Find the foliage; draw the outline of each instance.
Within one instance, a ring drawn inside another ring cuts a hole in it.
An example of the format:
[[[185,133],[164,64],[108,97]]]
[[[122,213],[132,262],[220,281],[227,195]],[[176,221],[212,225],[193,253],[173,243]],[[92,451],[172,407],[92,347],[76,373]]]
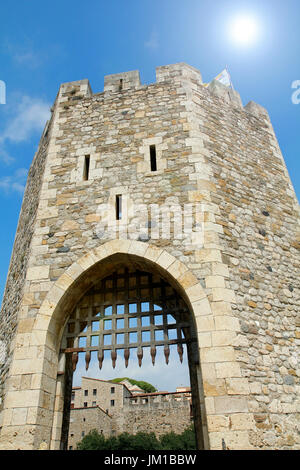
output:
[[[95,430],[93,430],[82,439],[82,441],[77,444],[77,450],[192,450],[196,449],[196,441],[193,426],[190,426],[180,434],[176,434],[173,432],[165,434],[157,438],[154,433],[139,432],[135,435],[131,435],[128,433],[123,433],[117,436],[113,436],[106,438]]]
[[[192,425],[187,428],[180,434],[176,434],[172,432],[165,434],[160,437],[160,441],[163,449],[166,450],[192,450],[196,449],[196,441],[194,428]]]
[[[126,377],[122,377],[124,378],[116,378],[111,380],[111,382],[119,383],[120,382],[124,380],[126,380],[132,384],[132,385],[136,385],[146,392],[147,393],[152,393],[157,391],[157,389],[151,384],[147,382],[143,381],[137,381],[137,380]]]
[[[97,430],[93,429],[95,430],[90,431],[82,440],[82,441],[77,444],[77,449],[80,450],[105,450],[106,448],[106,441],[105,437],[101,434],[99,434]]]

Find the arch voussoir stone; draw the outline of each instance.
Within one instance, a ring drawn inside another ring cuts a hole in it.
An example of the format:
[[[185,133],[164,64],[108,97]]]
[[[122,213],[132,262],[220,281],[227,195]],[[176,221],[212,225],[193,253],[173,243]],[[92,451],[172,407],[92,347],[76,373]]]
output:
[[[180,261],[168,253],[168,251],[143,242],[126,240],[111,240],[85,254],[71,265],[59,278],[48,293],[41,306],[35,322],[35,328],[39,323],[39,315],[47,316],[50,321],[53,314],[62,299],[76,281],[87,273],[90,268],[111,256],[120,254],[139,257],[152,263],[163,271],[167,270],[169,274],[176,282],[185,293],[190,306],[194,306],[197,312],[200,306],[199,301],[206,298],[206,294],[202,286],[193,273]],[[206,299],[206,311],[209,307],[209,303]]]

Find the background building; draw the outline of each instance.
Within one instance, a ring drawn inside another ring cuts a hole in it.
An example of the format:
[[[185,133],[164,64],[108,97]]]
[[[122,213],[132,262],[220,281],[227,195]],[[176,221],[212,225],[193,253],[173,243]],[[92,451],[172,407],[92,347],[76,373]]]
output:
[[[126,380],[119,383],[90,378],[82,377],[81,387],[73,387],[72,392],[69,435],[68,440],[68,449],[75,449],[78,442],[90,431],[94,429],[107,437],[125,432],[132,434],[139,432],[153,432],[158,436],[171,431],[179,434],[192,423],[191,392],[189,387],[181,387],[173,393],[165,392],[145,393],[136,385],[132,385]],[[131,392],[127,387],[128,383],[132,388]]]

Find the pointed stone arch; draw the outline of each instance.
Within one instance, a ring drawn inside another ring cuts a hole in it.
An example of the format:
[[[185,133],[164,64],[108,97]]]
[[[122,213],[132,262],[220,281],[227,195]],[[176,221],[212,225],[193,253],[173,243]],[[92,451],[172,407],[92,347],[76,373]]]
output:
[[[232,316],[229,306],[230,299],[222,297],[222,292],[217,288],[217,298],[209,297],[192,270],[166,250],[143,242],[127,240],[111,240],[91,250],[76,261],[56,280],[44,299],[35,319],[25,319],[16,336],[17,351],[14,355],[10,372],[10,383],[4,404],[2,435],[7,447],[8,438],[12,440],[15,432],[20,433],[20,446],[25,449],[45,447],[58,450],[60,443],[63,409],[63,383],[60,379],[61,364],[59,351],[65,325],[72,308],[88,290],[99,275],[105,277],[119,262],[133,264],[139,269],[147,268],[156,272],[174,287],[186,303],[193,318],[199,348],[200,364],[196,366],[194,379],[197,386],[200,412],[202,420],[201,428],[203,448],[220,448],[224,433],[215,430],[220,419],[228,420],[228,414],[243,416],[245,424],[241,424],[245,430],[238,434],[243,438],[242,447],[248,448],[248,432],[253,422],[253,416],[249,412],[246,396],[249,392],[247,379],[242,377],[234,346],[239,328],[238,320]],[[14,382],[21,377],[30,377],[30,383],[24,389],[14,388]],[[227,431],[228,439],[236,438],[232,431]],[[36,357],[32,359],[32,350],[36,351]],[[13,419],[18,414],[18,421]]]
[[[48,293],[40,308],[34,324],[33,330],[38,331],[47,329],[49,335],[55,334],[55,339],[65,319],[61,317],[62,310],[66,310],[68,304],[74,301],[73,294],[77,300],[81,294],[91,285],[91,281],[93,269],[101,262],[105,260],[110,260],[114,262],[113,257],[118,257],[116,261],[120,260],[120,256],[124,256],[130,261],[138,262],[139,258],[141,266],[146,265],[155,267],[158,271],[164,277],[178,290],[188,305],[193,315],[196,322],[204,315],[211,315],[211,307],[204,289],[201,284],[192,272],[180,261],[170,254],[165,250],[143,242],[124,240],[112,240],[92,250],[80,258],[67,269],[54,284]],[[100,274],[105,274],[105,265]],[[53,343],[56,347],[59,342],[54,340]],[[80,283],[80,292],[78,292],[78,287]],[[73,289],[74,293],[70,294]]]
[[[143,242],[124,240],[112,240],[92,250],[71,265],[57,281],[47,295],[41,307],[34,326],[34,331],[39,331],[40,326],[47,329],[47,337],[46,342],[54,353],[58,354],[64,327],[68,317],[69,308],[77,303],[79,299],[93,284],[93,279],[99,277],[99,265],[101,268],[101,278],[108,273],[120,263],[134,264],[141,269],[147,268],[156,271],[170,283],[181,295],[187,304],[197,330],[197,318],[200,322],[204,314],[211,315],[211,309],[204,289],[192,272],[181,262],[165,250]],[[201,371],[194,370],[191,382],[195,383],[198,406],[198,418],[200,428],[200,419],[204,414],[204,398],[201,375]],[[58,448],[61,434],[59,425],[52,429],[52,448]],[[54,423],[62,423],[63,418],[62,403],[59,404],[60,411],[54,412]],[[201,427],[201,437],[198,438],[203,448],[204,444],[204,435],[203,426],[207,422],[202,418]],[[58,381],[59,386],[56,393],[58,401],[62,402],[61,391],[61,385]]]

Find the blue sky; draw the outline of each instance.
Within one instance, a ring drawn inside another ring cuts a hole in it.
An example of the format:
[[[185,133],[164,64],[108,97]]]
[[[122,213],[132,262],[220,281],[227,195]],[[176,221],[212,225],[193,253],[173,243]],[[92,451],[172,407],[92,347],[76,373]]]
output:
[[[178,62],[185,62],[199,69],[205,82],[211,81],[227,64],[235,89],[239,91],[244,105],[252,100],[261,104],[268,110],[299,200],[300,192],[299,162],[300,142],[300,105],[292,104],[292,83],[300,78],[300,34],[299,30],[300,0],[253,0],[249,1],[237,0],[144,0],[112,1],[90,0],[84,2],[66,0],[62,1],[12,0],[1,3],[0,12],[1,21],[0,40],[0,79],[6,83],[6,104],[0,104],[0,198],[2,221],[0,235],[0,295],[2,296],[21,204],[26,175],[39,141],[40,136],[61,83],[85,78],[89,79],[94,92],[102,92],[104,75],[138,69],[143,83],[155,82],[155,67]],[[242,44],[231,37],[231,23],[235,16],[242,14],[255,17],[259,25],[259,33],[251,44]]]

